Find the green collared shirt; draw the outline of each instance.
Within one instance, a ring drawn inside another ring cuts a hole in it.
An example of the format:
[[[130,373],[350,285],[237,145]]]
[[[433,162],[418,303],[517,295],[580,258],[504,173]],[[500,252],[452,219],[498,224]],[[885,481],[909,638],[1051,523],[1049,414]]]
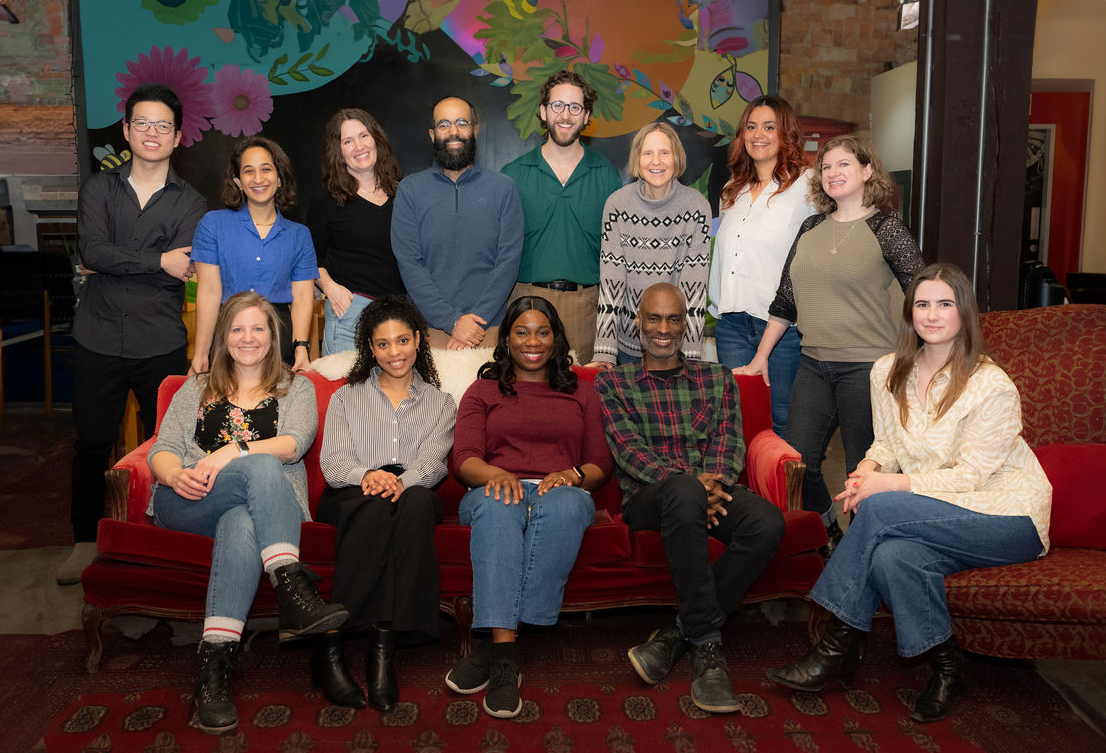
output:
[[[567,280],[586,285],[599,283],[599,256],[603,207],[608,196],[623,185],[617,169],[603,156],[584,147],[584,155],[564,186],[543,157],[540,145],[504,166],[502,173],[512,178],[520,191],[525,220],[525,239],[518,280],[522,282],[545,282],[553,280]]]

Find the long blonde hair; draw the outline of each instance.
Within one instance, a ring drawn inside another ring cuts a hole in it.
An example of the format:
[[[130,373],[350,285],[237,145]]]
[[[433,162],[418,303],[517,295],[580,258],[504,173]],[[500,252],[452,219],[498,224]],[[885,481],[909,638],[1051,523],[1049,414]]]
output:
[[[913,308],[917,290],[922,282],[938,280],[945,282],[953,290],[960,322],[960,330],[954,341],[947,362],[941,367],[949,370],[949,385],[936,405],[935,420],[939,420],[959,398],[973,372],[989,358],[979,321],[979,310],[971,283],[962,271],[953,264],[939,262],[926,267],[917,274],[906,290],[893,364],[889,372],[886,385],[898,405],[901,423],[905,428],[908,417],[907,384],[924,344],[913,325]]]
[[[225,398],[237,392],[238,387],[235,365],[227,347],[227,342],[231,325],[236,316],[248,308],[257,307],[265,316],[270,332],[270,347],[262,365],[261,387],[266,393],[282,397],[287,393],[293,375],[289,367],[280,358],[280,330],[278,317],[271,303],[260,294],[247,291],[233,295],[222,304],[215,325],[209,357],[210,366],[201,400],[202,405]]]

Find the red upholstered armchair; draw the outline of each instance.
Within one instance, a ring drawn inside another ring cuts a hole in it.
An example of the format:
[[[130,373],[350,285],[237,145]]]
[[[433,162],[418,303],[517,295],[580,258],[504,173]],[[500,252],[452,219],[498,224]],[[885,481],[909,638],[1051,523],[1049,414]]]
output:
[[[954,633],[964,648],[978,653],[1009,658],[1051,658],[1106,659],[1106,495],[1102,473],[1106,467],[1106,305],[1067,305],[1027,310],[984,313],[982,319],[983,332],[998,362],[1005,368],[1021,392],[1025,439],[1035,451],[1053,486],[1050,554],[1033,562],[1003,567],[969,570],[946,578],[946,589]]]
[[[109,472],[108,517],[101,521],[98,537],[99,558],[84,572],[84,627],[90,643],[89,672],[97,671],[103,647],[100,631],[103,620],[117,614],[136,614],[177,619],[202,619],[210,564],[211,539],[156,527],[145,514],[153,480],[146,462],[152,439],[126,456]],[[747,447],[746,484],[784,510],[787,528],[778,554],[747,595],[749,603],[787,595],[806,598],[823,567],[819,551],[827,539],[818,515],[800,510],[799,495],[803,468],[797,452],[771,432],[768,391],[760,378],[740,377],[743,426]],[[613,480],[596,492],[597,519],[587,532],[565,592],[564,611],[576,611],[645,604],[675,604],[674,593],[657,533],[645,532],[631,535],[621,520],[619,491]],[[445,517],[435,536],[441,574],[441,609],[455,616],[462,628],[462,651],[470,646],[472,573],[469,558],[469,529],[457,522],[457,508],[464,489],[450,478],[439,487]],[[321,576],[320,591],[329,596],[334,566],[334,528],[326,524],[308,521],[301,528],[301,558]],[[342,384],[311,373],[319,409],[319,434],[305,458],[312,506],[317,502],[324,485],[318,462],[326,411],[331,395]],[[264,577],[250,616],[276,615],[275,595]],[[160,388],[158,412],[159,421],[184,377],[169,377]],[[712,555],[721,554],[721,546],[712,541]],[[592,378],[595,372],[579,369],[584,378]]]

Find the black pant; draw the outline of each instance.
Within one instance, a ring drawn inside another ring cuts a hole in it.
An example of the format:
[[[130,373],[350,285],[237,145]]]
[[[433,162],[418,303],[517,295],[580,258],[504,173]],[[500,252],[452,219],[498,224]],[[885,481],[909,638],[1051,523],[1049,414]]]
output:
[[[438,636],[439,612],[439,573],[434,540],[434,525],[441,520],[441,502],[433,490],[418,486],[407,487],[396,502],[377,495],[367,496],[357,487],[325,488],[316,511],[316,520],[337,525],[334,581],[331,593],[332,600],[345,605],[351,614],[345,629],[357,629],[377,623],[389,623],[398,632],[417,632],[433,638]]]
[[[152,437],[155,430],[158,387],[168,375],[186,373],[186,344],[166,354],[145,358],[128,358],[98,354],[76,343],[73,350],[74,375],[73,414],[77,435],[71,473],[71,520],[76,543],[96,541],[98,520],[103,516],[105,488],[104,472],[116,441],[126,405],[128,391],[133,390],[138,401],[146,437]]]
[[[745,487],[737,486],[730,490],[733,500],[726,505],[727,515],[718,517],[719,526],[707,529],[707,491],[699,479],[685,474],[678,474],[643,487],[624,501],[623,518],[631,530],[655,530],[661,533],[666,556],[676,589],[681,624],[686,635],[693,642],[721,629],[726,617],[737,608],[747,591],[773,557],[784,535],[784,521],[780,510]],[[712,566],[709,558],[708,535],[717,539],[728,547]]]

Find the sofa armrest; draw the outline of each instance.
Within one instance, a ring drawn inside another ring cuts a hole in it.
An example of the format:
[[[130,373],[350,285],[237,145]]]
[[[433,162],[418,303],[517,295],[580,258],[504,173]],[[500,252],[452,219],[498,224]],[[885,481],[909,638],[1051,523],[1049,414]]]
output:
[[[148,454],[155,441],[151,438],[119,460],[112,468],[105,472],[108,517],[115,520],[126,521],[143,521],[150,498],[154,478],[147,461]]]
[[[771,430],[762,430],[749,442],[746,455],[746,474],[750,488],[757,494],[771,502],[782,510],[802,510],[801,489],[805,468],[799,453]]]

